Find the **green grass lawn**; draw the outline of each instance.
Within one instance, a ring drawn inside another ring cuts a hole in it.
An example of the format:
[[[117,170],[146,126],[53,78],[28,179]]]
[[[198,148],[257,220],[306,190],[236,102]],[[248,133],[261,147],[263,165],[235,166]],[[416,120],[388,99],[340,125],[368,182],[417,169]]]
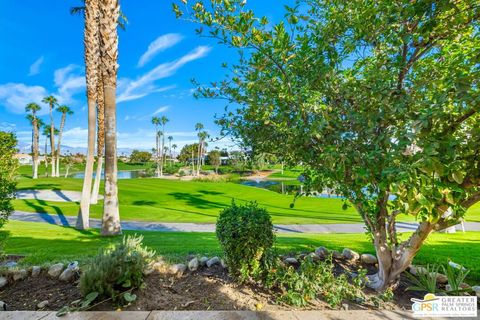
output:
[[[267,208],[273,219],[274,223],[285,224],[320,223],[360,223],[361,219],[352,208],[342,211],[342,201],[338,199],[320,199],[303,197],[297,200],[294,208],[289,208],[294,198],[290,195],[284,195],[263,189],[245,186],[239,184],[224,182],[200,182],[156,179],[127,179],[118,181],[121,216],[123,220],[214,223],[221,209],[231,204],[232,200],[240,202],[249,201],[257,201],[260,206]],[[49,202],[40,200],[14,200],[15,210],[35,212],[46,212],[54,214],[76,215],[78,210],[78,203]],[[18,189],[36,189],[81,190],[83,180],[68,178],[42,178],[35,180],[23,178],[19,180]],[[92,206],[92,217],[99,218],[102,211],[102,203]]]
[[[268,209],[272,217],[274,223],[281,224],[338,223],[362,223],[360,216],[351,208],[342,211],[342,201],[338,199],[312,198],[303,197],[297,200],[294,208],[289,208],[293,200],[293,195],[284,195],[263,189],[255,188],[227,182],[199,182],[156,179],[137,179],[119,180],[120,204],[121,216],[123,220],[151,221],[164,222],[185,222],[214,223],[221,209],[229,205],[233,199],[238,202],[249,201],[256,201],[262,206]],[[45,212],[53,214],[75,216],[78,211],[78,202],[57,202],[37,200],[14,200],[15,210],[34,212]],[[70,190],[82,191],[82,179],[64,178],[42,178],[35,180],[24,178],[19,178],[18,189],[37,189]],[[475,221],[480,222],[480,203],[470,209],[466,216],[467,221]],[[102,211],[102,201],[98,205],[93,205],[91,211],[93,218],[100,218]],[[399,220],[408,221],[414,221],[411,217],[401,216]]]
[[[73,260],[85,261],[88,257],[95,254],[99,248],[120,240],[120,237],[110,238],[101,238],[97,230],[79,231],[71,228],[41,223],[10,221],[3,229],[1,233],[10,235],[4,247],[7,254],[18,254],[28,256],[23,260],[27,264],[41,264],[62,261],[67,262]],[[469,232],[450,234],[434,233],[429,238],[415,259],[414,263],[419,264],[434,263],[446,263],[449,258],[471,270],[470,278],[478,282],[480,278],[480,265],[477,260],[480,255],[480,232]],[[183,259],[188,254],[221,255],[218,243],[214,233],[143,232],[135,232],[125,231],[124,234],[142,234],[146,245],[156,250],[159,255],[164,255],[169,261],[177,261]],[[362,253],[366,252],[375,253],[372,246],[365,234],[278,234],[277,239],[277,248],[280,253],[311,251],[321,245],[331,249],[341,250],[347,247]]]

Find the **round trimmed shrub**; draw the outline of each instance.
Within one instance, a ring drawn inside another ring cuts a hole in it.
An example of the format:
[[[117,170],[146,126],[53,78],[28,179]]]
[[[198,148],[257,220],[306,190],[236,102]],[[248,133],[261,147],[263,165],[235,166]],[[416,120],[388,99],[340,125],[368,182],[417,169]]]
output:
[[[222,210],[217,221],[216,228],[216,233],[223,251],[230,274],[242,282],[249,279],[260,271],[261,262],[273,245],[275,240],[271,218],[266,209],[258,207],[257,203],[253,202],[242,205],[237,205],[234,201],[231,206]]]

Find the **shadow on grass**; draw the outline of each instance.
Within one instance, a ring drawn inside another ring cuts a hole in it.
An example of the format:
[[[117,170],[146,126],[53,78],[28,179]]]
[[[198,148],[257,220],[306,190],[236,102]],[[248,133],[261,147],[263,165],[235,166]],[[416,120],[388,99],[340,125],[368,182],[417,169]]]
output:
[[[132,202],[132,205],[139,206],[152,206],[158,203],[157,201],[141,200],[137,200]]]
[[[70,224],[65,216],[60,208],[56,206],[48,204],[46,201],[37,199],[35,204],[33,201],[32,201],[24,199],[24,202],[36,212],[41,213],[40,217],[50,224],[56,224],[55,220],[52,216],[48,214],[48,212],[47,208],[52,208],[55,212],[60,221],[62,226],[67,226],[69,228]]]
[[[192,193],[180,192],[173,192],[167,194],[174,197],[177,200],[183,201],[185,204],[201,209],[222,209],[228,206],[225,204],[204,199],[203,195],[196,194]],[[203,191],[202,194],[210,194],[209,191]]]

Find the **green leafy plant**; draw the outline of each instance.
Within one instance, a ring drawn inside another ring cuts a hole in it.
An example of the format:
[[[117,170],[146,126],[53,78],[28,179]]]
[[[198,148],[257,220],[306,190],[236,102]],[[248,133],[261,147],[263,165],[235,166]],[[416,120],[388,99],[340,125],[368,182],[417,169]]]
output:
[[[330,258],[326,260],[316,263],[309,257],[303,261],[297,270],[291,266],[284,265],[278,258],[270,263],[268,271],[263,282],[266,287],[274,292],[278,292],[278,300],[285,303],[296,306],[306,306],[312,300],[319,296],[323,298],[332,308],[337,308],[345,300],[366,300],[362,289],[365,282],[365,270],[360,270],[358,275],[350,281],[347,274],[335,275],[333,271],[334,266]]]
[[[221,212],[217,221],[216,229],[216,233],[223,251],[226,262],[229,268],[229,272],[241,282],[248,280],[251,276],[259,271],[261,260],[274,243],[275,239],[272,222],[269,213],[263,208],[259,208],[257,204],[253,202],[242,205],[237,205],[234,201],[231,206],[225,209]]]
[[[15,177],[18,166],[18,162],[14,155],[16,151],[17,140],[14,134],[8,132],[0,131],[0,228],[5,224],[9,216],[13,211],[13,206],[11,202],[15,197],[16,185],[16,181]]]
[[[443,269],[447,277],[450,288],[447,292],[448,294],[459,295],[463,292],[469,290],[461,287],[470,271],[462,267],[458,268],[454,267],[448,263],[446,267],[442,266],[442,270]]]
[[[80,289],[84,297],[93,292],[97,292],[100,298],[110,298],[114,301],[120,303],[129,303],[135,300],[136,296],[132,294],[120,294],[131,288],[142,288],[144,283],[144,277],[143,272],[151,261],[155,254],[155,252],[148,249],[142,245],[143,236],[135,236],[125,236],[121,243],[116,244],[113,248],[108,248],[103,250],[91,260],[80,278]]]
[[[405,274],[408,278],[412,284],[412,285],[407,288],[407,290],[415,291],[419,291],[431,293],[435,293],[438,292],[437,283],[437,276],[440,266],[435,264],[431,265],[429,263],[424,270],[420,269],[421,267],[417,267],[417,274],[416,276],[410,273],[406,272]]]

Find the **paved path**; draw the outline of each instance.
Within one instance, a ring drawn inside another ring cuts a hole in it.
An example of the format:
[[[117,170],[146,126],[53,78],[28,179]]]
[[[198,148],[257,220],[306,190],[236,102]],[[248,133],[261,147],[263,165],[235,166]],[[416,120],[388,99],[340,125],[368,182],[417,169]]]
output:
[[[76,320],[177,320],[345,320],[381,320],[385,319],[392,320],[414,319],[411,311],[360,310],[345,311],[335,310],[322,310],[320,311],[262,311],[258,312],[252,311],[146,311],[98,312],[92,311],[71,313],[61,318],[55,317],[55,312],[45,311],[8,311],[0,312],[0,319],[25,320],[51,320],[55,319]],[[433,318],[439,320],[448,319],[444,317]],[[478,319],[478,318],[464,318],[463,319]],[[429,317],[424,319],[433,319]]]
[[[122,228],[126,230],[153,231],[170,232],[215,232],[215,224],[187,223],[164,223],[131,221],[122,221]],[[297,225],[273,225],[278,233],[365,233],[364,224],[299,224]],[[31,222],[39,222],[67,226],[75,226],[76,221],[76,217],[44,213],[32,213],[19,211],[15,211],[8,219],[13,220]],[[410,223],[398,222],[397,227],[400,232],[412,231],[416,229],[416,223]],[[470,222],[466,222],[464,228],[468,231],[480,231],[480,223]],[[97,219],[90,219],[90,226],[94,228],[100,228],[101,224],[101,220]],[[462,230],[458,226],[457,230]]]
[[[16,193],[17,199],[33,199],[49,201],[62,202],[80,202],[81,198],[81,192],[77,191],[57,190],[18,190]],[[99,195],[99,199],[103,199],[103,195]]]

